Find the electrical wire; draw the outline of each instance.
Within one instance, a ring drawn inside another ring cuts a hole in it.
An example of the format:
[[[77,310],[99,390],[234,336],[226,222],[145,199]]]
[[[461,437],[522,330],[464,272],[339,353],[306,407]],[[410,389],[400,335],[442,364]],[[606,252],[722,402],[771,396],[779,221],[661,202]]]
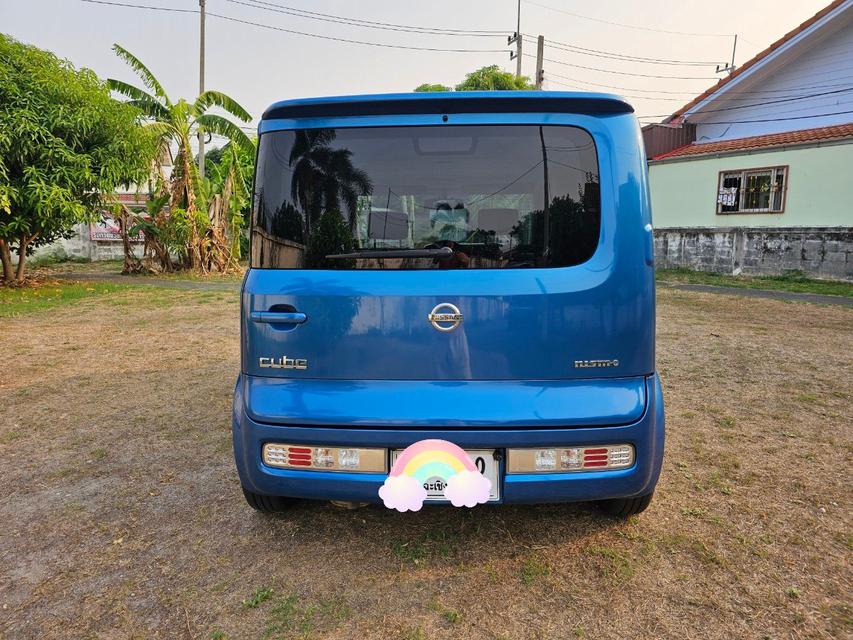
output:
[[[422,47],[410,45],[399,45],[358,40],[323,35],[278,27],[206,11],[206,16],[241,24],[297,35],[344,43],[404,50],[458,53],[505,53],[505,49],[478,49],[456,48]],[[199,14],[198,10],[183,9],[115,2],[108,0],[79,0],[83,2],[129,8]]]
[[[461,53],[505,53],[506,49],[481,49],[423,47],[408,45],[398,45],[350,39],[305,32],[255,22],[210,12],[206,12],[207,16],[236,23],[282,32],[344,43],[407,50]]]
[[[638,77],[662,79],[691,80],[717,80],[717,77],[671,76],[618,71],[585,66],[561,61],[549,58],[543,58],[544,61],[564,66],[612,74]],[[524,57],[537,58],[532,54],[522,53]]]
[[[198,10],[167,7],[153,6],[125,3],[113,2],[106,0],[80,0],[80,1],[92,4],[96,4],[132,8],[179,13],[199,14]]]
[[[661,101],[670,101],[682,103],[685,102],[683,98],[662,97],[650,96],[644,96],[625,94],[620,94],[621,97],[639,99]],[[552,74],[548,74],[544,79],[549,83],[573,89],[584,90],[580,87],[551,79]]]
[[[808,115],[786,117],[780,118],[772,118],[745,120],[719,121],[715,121],[707,124],[724,124],[728,125],[735,124],[760,123],[774,122],[809,119],[841,115],[853,114],[853,110],[841,111]],[[637,116],[641,119],[657,118],[659,116]]]
[[[643,57],[582,47],[548,39],[544,40],[548,46],[556,49],[588,56],[619,60],[639,63],[678,66],[707,66],[720,64],[720,61],[692,61],[668,59]],[[537,43],[537,39],[530,36],[523,36],[524,41],[534,44]]]
[[[733,110],[750,108],[758,106],[763,106],[791,102],[799,100],[809,99],[849,92],[853,91],[853,87],[847,87],[847,88],[824,92],[764,101],[743,105],[739,105],[709,109],[701,109],[689,112],[689,115],[721,112]]]
[[[800,100],[810,99],[850,92],[853,91],[853,86],[847,86],[844,88],[822,92],[787,97],[771,100],[765,100],[761,102],[754,102],[749,104],[729,106],[711,109],[702,109],[689,112],[689,115],[720,112],[784,103],[793,102]],[[628,97],[644,99],[665,100],[680,100],[675,98],[658,98],[646,96],[630,96],[626,95],[622,97]],[[643,117],[658,117],[665,118],[672,114],[664,114],[666,115],[646,116]],[[570,86],[556,81],[551,82],[565,86]]]
[[[424,27],[413,25],[405,25],[367,20],[300,9],[262,0],[224,0],[224,1],[249,7],[303,18],[362,27],[386,30],[437,35],[477,37],[489,37],[499,35],[507,35],[508,31],[472,30],[455,29],[435,27]]]
[[[549,71],[545,78],[556,77],[585,85],[633,92],[672,95],[683,95],[685,100],[696,97],[697,92],[681,91],[672,91],[652,89],[645,89],[637,87],[625,87],[593,82],[585,80],[581,80]],[[739,91],[743,94],[754,95],[779,94],[783,95],[789,92],[814,89],[827,89],[848,86],[844,83],[835,83],[831,84],[824,84],[790,87],[782,89],[771,89],[761,90]],[[725,100],[750,100],[755,98],[745,96],[740,98],[729,97]],[[853,80],[853,75],[836,77],[840,80]],[[767,97],[777,97],[771,95]]]
[[[675,35],[702,37],[734,37],[734,34],[686,32],[670,30],[666,30],[636,25],[632,25],[606,20],[572,12],[543,4],[529,0],[523,0],[528,4],[575,17],[599,23],[631,29]]]

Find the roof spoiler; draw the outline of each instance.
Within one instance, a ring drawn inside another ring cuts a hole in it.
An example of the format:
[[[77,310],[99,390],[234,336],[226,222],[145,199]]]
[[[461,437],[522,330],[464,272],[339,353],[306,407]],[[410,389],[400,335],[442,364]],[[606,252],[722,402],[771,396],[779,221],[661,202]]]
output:
[[[354,96],[294,100],[275,103],[263,113],[262,120],[279,119],[390,115],[464,113],[567,113],[591,115],[613,115],[634,113],[632,106],[618,96],[608,94],[530,91],[490,91],[478,92],[420,93]]]

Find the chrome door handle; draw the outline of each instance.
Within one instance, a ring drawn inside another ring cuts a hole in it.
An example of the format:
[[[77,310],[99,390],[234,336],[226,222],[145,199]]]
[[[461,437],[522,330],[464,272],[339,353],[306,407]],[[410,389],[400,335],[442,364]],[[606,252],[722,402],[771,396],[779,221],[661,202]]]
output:
[[[300,312],[283,312],[261,311],[256,311],[250,313],[250,319],[254,322],[276,324],[301,324],[307,322],[307,314]]]

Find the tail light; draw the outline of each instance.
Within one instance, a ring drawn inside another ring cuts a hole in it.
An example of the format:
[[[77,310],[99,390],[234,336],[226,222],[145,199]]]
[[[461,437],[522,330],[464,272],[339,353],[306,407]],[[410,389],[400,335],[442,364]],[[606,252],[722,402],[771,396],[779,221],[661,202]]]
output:
[[[262,458],[265,465],[278,468],[383,473],[387,471],[387,449],[325,447],[278,443],[265,443],[262,449]]]
[[[532,449],[508,449],[507,454],[507,473],[539,473],[562,472],[599,471],[623,469],[634,465],[635,451],[633,445],[621,444],[619,445],[600,445],[583,447]]]

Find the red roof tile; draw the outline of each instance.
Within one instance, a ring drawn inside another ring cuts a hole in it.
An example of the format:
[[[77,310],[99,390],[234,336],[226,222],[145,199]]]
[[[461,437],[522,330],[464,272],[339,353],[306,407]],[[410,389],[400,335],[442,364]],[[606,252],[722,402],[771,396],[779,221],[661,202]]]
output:
[[[742,151],[763,148],[849,138],[853,138],[853,123],[748,137],[715,142],[697,143],[688,144],[652,158],[652,160],[659,160],[680,157]]]
[[[682,107],[665,120],[665,122],[677,121],[688,110],[745,72],[794,37],[811,26],[816,22],[845,2],[847,0],[834,0],[830,4],[794,29],[783,36],[768,47],[743,64],[730,74],[702,93]]]

